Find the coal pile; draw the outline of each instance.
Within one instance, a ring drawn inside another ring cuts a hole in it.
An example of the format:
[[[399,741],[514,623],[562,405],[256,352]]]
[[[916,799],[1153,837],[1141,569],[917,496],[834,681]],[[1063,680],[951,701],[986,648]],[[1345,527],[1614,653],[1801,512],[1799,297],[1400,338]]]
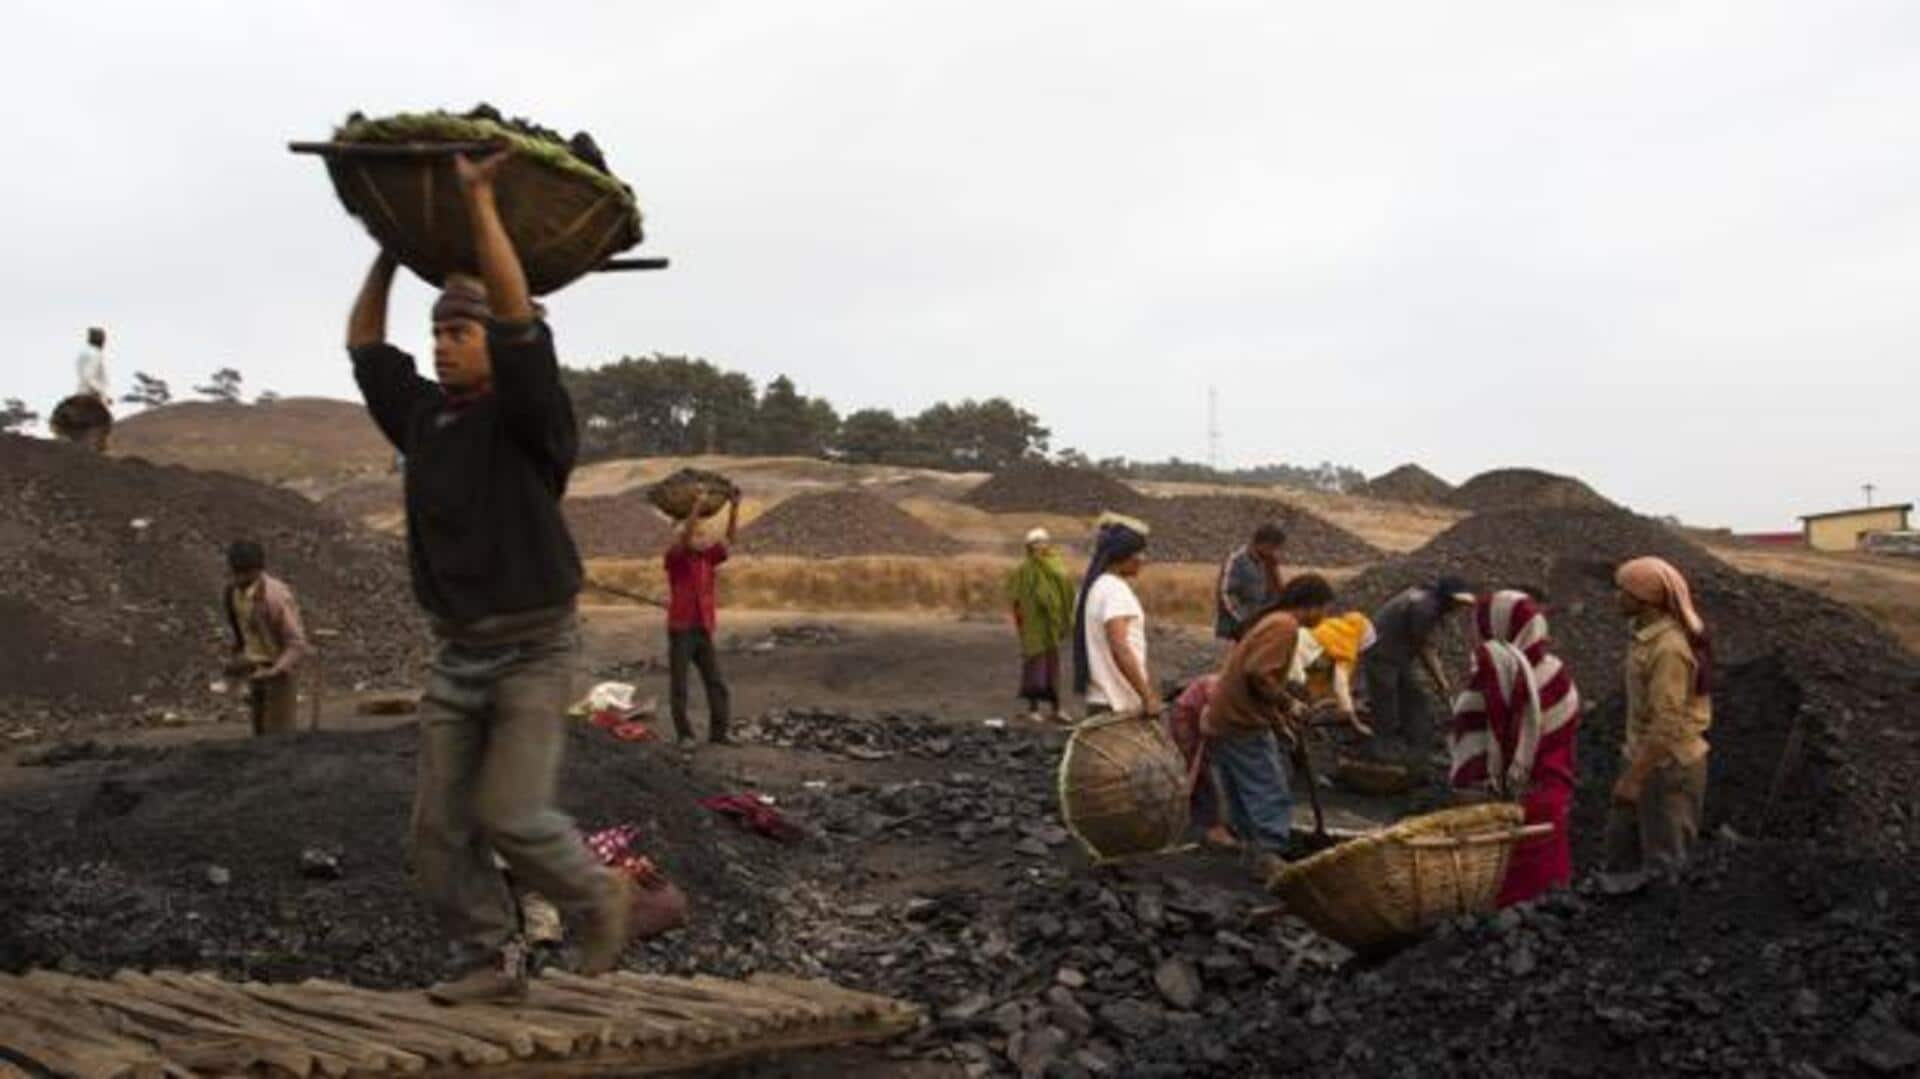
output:
[[[583,558],[659,558],[673,538],[673,528],[642,492],[634,491],[608,496],[569,498],[562,502],[562,509],[578,551]]]
[[[197,712],[220,706],[210,689],[231,644],[219,597],[226,582],[225,549],[230,540],[246,535],[265,544],[270,571],[288,581],[299,597],[309,633],[321,654],[317,668],[336,687],[405,680],[421,650],[424,632],[413,605],[402,549],[397,542],[355,526],[294,493],[234,476],[106,457],[51,442],[8,436],[0,439],[0,497],[10,509],[0,524],[0,728],[55,733],[74,725],[135,721],[163,711]]]
[[[1513,468],[1489,471],[1479,474],[1452,491],[1444,501],[1454,508],[1476,512],[1526,508],[1591,509],[1615,508],[1613,504],[1580,480],[1534,469]]]
[[[1858,854],[1903,855],[1920,846],[1920,812],[1912,805],[1910,778],[1920,759],[1914,716],[1920,715],[1920,661],[1858,612],[1812,593],[1730,568],[1681,534],[1657,522],[1616,510],[1535,510],[1480,514],[1461,522],[1415,553],[1367,570],[1343,588],[1343,599],[1369,610],[1405,586],[1431,581],[1444,571],[1463,575],[1481,588],[1529,587],[1544,595],[1556,643],[1592,709],[1582,722],[1582,788],[1576,806],[1576,853],[1594,854],[1617,761],[1623,713],[1621,678],[1628,631],[1615,607],[1612,573],[1620,561],[1650,553],[1673,561],[1687,576],[1715,639],[1718,679],[1708,804],[1708,826],[1731,825],[1742,833],[1817,838]],[[1770,811],[1767,797],[1796,723],[1801,727],[1805,750],[1788,762],[1788,781]],[[1464,670],[1463,637],[1447,642],[1453,670]]]
[[[1090,517],[1106,511],[1137,515],[1144,512],[1150,503],[1148,497],[1120,480],[1096,471],[1037,462],[1025,462],[1006,467],[966,494],[963,502],[992,513],[1028,512]]]
[[[1215,563],[1249,541],[1255,529],[1268,522],[1279,524],[1287,532],[1286,562],[1330,568],[1376,561],[1382,553],[1355,535],[1309,511],[1271,498],[1234,495],[1182,495],[1151,498],[1142,512],[1153,533],[1149,551],[1157,561]]]
[[[415,778],[416,733],[400,727],[372,733],[319,732],[285,737],[122,752],[106,765],[74,764],[66,782],[0,801],[0,855],[12,869],[0,882],[0,902],[10,914],[0,925],[0,969],[54,966],[102,976],[124,966],[210,969],[235,977],[283,981],[325,976],[377,987],[423,984],[440,971],[444,949],[406,874],[405,842]],[[641,969],[690,969],[693,955],[707,972],[763,970],[788,953],[770,953],[780,940],[784,848],[738,831],[696,804],[699,797],[728,792],[690,778],[668,750],[613,742],[597,730],[576,725],[559,787],[561,805],[587,828],[635,824],[645,853],[693,898],[695,919],[686,931],[643,945],[633,958]],[[312,875],[310,849],[338,864],[338,880]]]
[[[780,502],[758,517],[740,533],[740,551],[751,554],[827,558],[880,555],[937,556],[958,553],[962,546],[880,497],[857,489],[848,488],[795,495]]]
[[[1407,463],[1369,481],[1361,493],[1374,498],[1411,503],[1438,505],[1447,505],[1455,489],[1450,484],[1415,463]]]

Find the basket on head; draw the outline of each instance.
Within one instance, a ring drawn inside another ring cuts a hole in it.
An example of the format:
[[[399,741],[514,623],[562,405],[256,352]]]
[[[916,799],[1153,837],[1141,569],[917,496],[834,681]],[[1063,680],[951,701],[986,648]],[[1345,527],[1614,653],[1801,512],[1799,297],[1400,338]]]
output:
[[[673,520],[683,520],[696,513],[703,518],[716,514],[738,494],[738,486],[721,473],[691,468],[684,468],[648,487],[646,497],[656,508]]]
[[[403,264],[437,287],[449,273],[476,273],[471,226],[450,154],[381,155],[355,151],[355,147],[437,143],[494,144],[511,148],[515,155],[503,164],[494,182],[501,216],[535,295],[550,294],[643,240],[642,218],[631,191],[616,178],[581,159],[566,143],[533,136],[488,118],[423,112],[368,120],[357,116],[335,132],[334,149],[324,157],[339,200]]]
[[[84,393],[70,396],[60,401],[49,415],[49,426],[53,433],[64,440],[101,447],[113,425],[112,413],[100,398],[91,394]]]
[[[1388,829],[1355,839],[1285,867],[1269,883],[1288,909],[1315,930],[1362,954],[1384,952],[1411,940],[1450,916],[1489,911],[1503,882],[1514,843],[1522,836],[1523,809],[1510,803],[1489,803],[1445,810],[1408,819]]]
[[[1058,774],[1061,815],[1067,827],[1098,861],[1155,853],[1176,846],[1185,839],[1189,820],[1189,778],[1180,753],[1158,719],[1137,714],[1092,718],[1076,726],[1063,755]]]

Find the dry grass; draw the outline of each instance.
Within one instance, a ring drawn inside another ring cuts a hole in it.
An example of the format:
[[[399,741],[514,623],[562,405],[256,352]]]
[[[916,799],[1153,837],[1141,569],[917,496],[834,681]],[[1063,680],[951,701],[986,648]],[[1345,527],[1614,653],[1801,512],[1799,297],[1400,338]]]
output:
[[[720,573],[720,602],[738,609],[780,611],[915,613],[998,617],[1006,608],[1002,582],[1017,560],[982,554],[947,559],[882,556],[819,560],[798,558],[745,556],[732,559]],[[1154,619],[1197,625],[1211,623],[1216,569],[1204,564],[1151,565],[1136,584],[1144,606]],[[656,559],[595,559],[588,562],[588,577],[628,592],[659,598],[666,594],[664,570]],[[603,592],[592,592],[589,601],[618,604],[626,601]],[[1349,570],[1324,571],[1337,582],[1353,575]],[[1084,566],[1069,563],[1076,575]]]
[[[1920,561],[1871,555],[1771,549],[1724,545],[1713,548],[1719,557],[1745,572],[1761,574],[1816,592],[1858,609],[1900,639],[1911,651],[1920,652]]]

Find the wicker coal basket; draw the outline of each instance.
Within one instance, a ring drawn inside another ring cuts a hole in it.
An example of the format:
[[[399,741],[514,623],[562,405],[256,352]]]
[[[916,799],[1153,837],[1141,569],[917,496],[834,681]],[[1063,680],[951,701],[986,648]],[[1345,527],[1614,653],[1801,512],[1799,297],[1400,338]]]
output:
[[[1190,779],[1181,755],[1159,719],[1134,714],[1092,718],[1075,727],[1057,772],[1063,822],[1098,861],[1155,853],[1183,844],[1188,830]]]
[[[113,424],[113,418],[107,405],[99,398],[90,394],[78,394],[62,399],[49,416],[49,428],[62,439],[99,448],[103,446]]]
[[[643,240],[642,217],[631,191],[616,178],[580,159],[566,144],[528,135],[492,120],[439,113],[406,114],[374,120],[356,118],[338,130],[330,143],[295,143],[293,149],[322,155],[340,200],[385,249],[426,281],[439,286],[449,272],[477,272],[468,216],[451,159],[456,150],[480,154],[499,147],[512,147],[515,156],[503,164],[495,182],[502,219],[519,255],[534,295],[551,294]]]
[[[701,518],[711,517],[725,507],[738,492],[738,487],[727,477],[717,472],[685,468],[648,487],[646,497],[656,508],[673,520],[684,520],[696,511]]]
[[[1506,874],[1513,846],[1520,838],[1551,831],[1551,825],[1523,826],[1523,809],[1510,803],[1489,803],[1446,810],[1408,819],[1388,829],[1347,842],[1286,867],[1269,883],[1288,909],[1317,931],[1362,954],[1379,954],[1412,940],[1448,917],[1490,910]]]

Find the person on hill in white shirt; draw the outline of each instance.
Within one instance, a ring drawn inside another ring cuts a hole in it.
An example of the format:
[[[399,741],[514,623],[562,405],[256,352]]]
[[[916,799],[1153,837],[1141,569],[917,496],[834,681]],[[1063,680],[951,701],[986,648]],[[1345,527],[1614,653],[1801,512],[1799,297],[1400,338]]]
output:
[[[1117,516],[1104,519],[1096,535],[1095,549],[1080,591],[1075,632],[1075,690],[1084,696],[1088,716],[1112,713],[1158,715],[1162,706],[1148,673],[1145,613],[1131,584],[1145,566],[1148,528],[1139,522]]]
[[[87,342],[76,358],[76,369],[78,377],[77,395],[97,397],[103,404],[111,401],[104,360],[105,330],[94,326],[87,331]]]

